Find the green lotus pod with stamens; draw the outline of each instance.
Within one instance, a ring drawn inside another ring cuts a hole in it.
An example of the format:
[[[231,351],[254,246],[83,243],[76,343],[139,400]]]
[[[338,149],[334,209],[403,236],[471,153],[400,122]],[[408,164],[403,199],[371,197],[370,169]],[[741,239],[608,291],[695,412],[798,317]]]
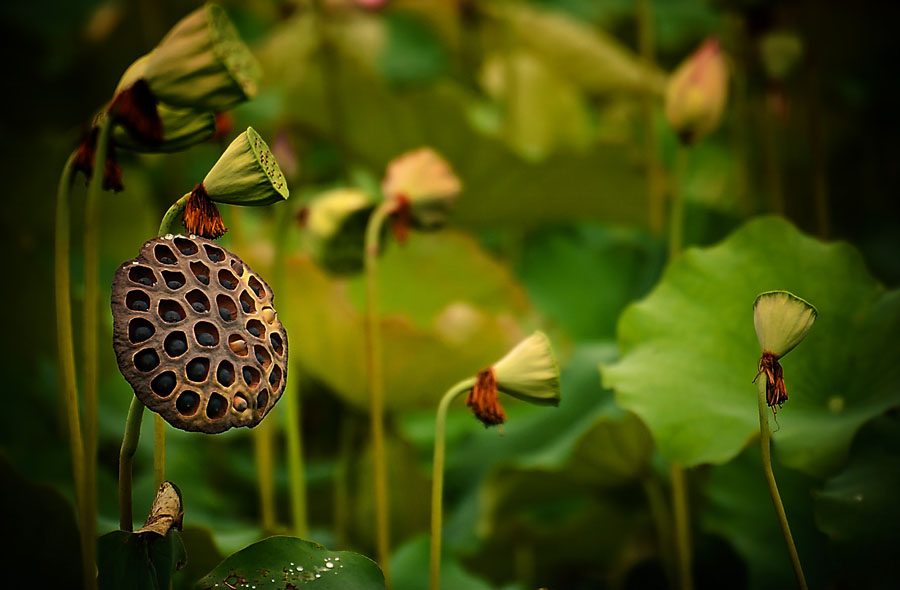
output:
[[[284,176],[273,155],[265,142],[251,126],[246,131],[240,134],[228,147],[204,179],[202,184],[208,197],[213,201],[245,206],[263,206],[286,200],[289,196],[289,190]]]
[[[212,137],[216,130],[216,121],[214,113],[171,107],[160,102],[157,108],[163,131],[163,141],[159,144],[148,143],[128,132],[125,128],[118,126],[114,127],[112,134],[114,143],[118,146],[132,151],[148,153],[164,153],[181,151],[191,146],[202,142]]]
[[[538,331],[519,343],[508,353],[492,366],[498,389],[504,393],[534,404],[558,406],[561,396],[559,367],[548,337],[542,332]]]
[[[240,37],[223,8],[215,4],[206,4],[188,15],[177,23],[146,58],[142,77],[146,79],[155,97],[160,101],[175,106],[205,110],[224,111],[256,95],[262,68]]]
[[[366,225],[376,203],[372,197],[364,191],[356,189],[336,189],[319,195],[303,210],[302,221],[309,251],[318,264],[330,272],[337,274],[357,273],[363,269],[363,253]]]
[[[809,331],[817,316],[817,310],[813,305],[787,291],[779,290],[760,294],[756,299],[753,307],[754,313],[754,325],[760,347],[763,352],[772,352],[777,358],[781,358],[801,342]]]
[[[427,229],[439,227],[445,223],[457,195],[461,189],[461,183],[447,162],[433,150],[429,148],[421,148],[398,157],[389,164],[381,189],[386,199],[399,201],[401,207],[408,206],[412,223],[417,227]]]

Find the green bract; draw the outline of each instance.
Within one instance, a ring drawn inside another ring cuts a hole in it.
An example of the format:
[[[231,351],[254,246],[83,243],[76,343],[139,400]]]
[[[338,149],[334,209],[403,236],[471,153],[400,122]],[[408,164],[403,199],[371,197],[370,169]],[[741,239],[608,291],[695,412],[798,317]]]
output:
[[[163,140],[161,144],[155,145],[142,141],[136,138],[121,126],[115,126],[112,133],[115,144],[129,150],[141,152],[171,152],[180,151],[210,138],[216,132],[216,122],[214,113],[172,107],[159,103],[156,108],[162,122],[163,130]]]
[[[207,194],[212,201],[247,206],[259,206],[272,204],[289,198],[289,191],[284,176],[267,145],[251,126],[242,133],[231,143],[202,182]]]
[[[515,346],[510,352],[492,366],[499,390],[507,394],[531,403],[558,406],[560,399],[560,377],[559,368],[549,340],[543,332],[538,331]]]
[[[778,357],[782,357],[795,347],[807,334],[817,316],[817,310],[811,304],[787,291],[780,290],[761,293],[754,302],[754,324],[761,350],[772,352]]]
[[[185,17],[175,25],[152,52],[146,56],[143,74],[155,96],[161,101],[176,106],[208,110],[226,110],[256,95],[262,69],[238,34],[224,10],[216,4],[206,4]]]
[[[382,186],[382,190],[386,199],[406,200],[409,204],[413,223],[420,228],[427,229],[439,227],[445,223],[451,208],[462,185],[447,162],[430,148],[421,148],[398,157],[389,164]]]
[[[365,192],[357,189],[336,189],[325,193],[314,199],[306,209],[305,228],[309,248],[314,259],[324,268],[334,273],[349,273],[361,271],[363,267],[363,254],[365,230],[368,219],[375,206],[375,200]]]

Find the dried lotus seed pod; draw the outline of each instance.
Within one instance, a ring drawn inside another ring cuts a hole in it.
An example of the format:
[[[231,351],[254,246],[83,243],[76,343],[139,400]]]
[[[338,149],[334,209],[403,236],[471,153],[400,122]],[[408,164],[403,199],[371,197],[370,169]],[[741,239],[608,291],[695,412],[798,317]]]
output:
[[[215,434],[236,426],[257,426],[285,391],[288,345],[286,333],[274,310],[272,289],[238,257],[212,241],[195,236],[167,235],[144,242],[138,257],[119,266],[112,284],[113,344],[120,370],[139,399],[177,429]]]

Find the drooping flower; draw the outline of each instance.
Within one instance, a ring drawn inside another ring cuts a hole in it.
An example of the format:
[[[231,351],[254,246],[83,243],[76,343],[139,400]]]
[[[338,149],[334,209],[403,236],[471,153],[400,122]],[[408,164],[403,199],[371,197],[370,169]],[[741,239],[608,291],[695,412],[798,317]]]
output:
[[[781,366],[779,360],[803,340],[817,317],[817,309],[806,301],[787,291],[780,290],[761,293],[754,302],[754,326],[762,353],[758,366],[758,372],[753,382],[764,374],[766,379],[766,391],[767,405],[771,407],[781,407],[788,399]]]
[[[402,155],[389,164],[382,185],[383,196],[396,204],[394,211],[394,233],[402,242],[410,226],[428,230],[438,228],[446,223],[450,211],[461,188],[461,183],[448,163],[431,148],[421,148]]]
[[[498,393],[502,392],[527,402],[540,405],[559,405],[561,392],[559,368],[549,340],[543,332],[536,332],[522,341],[501,359],[486,369],[479,372],[474,386],[467,397],[466,405],[471,408],[474,415],[486,426],[501,425],[506,419],[505,411],[500,403]]]

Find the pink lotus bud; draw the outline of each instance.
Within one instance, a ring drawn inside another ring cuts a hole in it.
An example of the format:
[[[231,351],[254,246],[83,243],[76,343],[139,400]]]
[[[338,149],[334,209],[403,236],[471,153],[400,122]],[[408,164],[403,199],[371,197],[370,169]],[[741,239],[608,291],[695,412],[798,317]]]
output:
[[[721,120],[727,97],[728,74],[727,67],[717,39],[711,37],[695,53],[678,67],[669,79],[665,97],[665,114],[670,125],[684,143],[691,143],[714,130]]]

